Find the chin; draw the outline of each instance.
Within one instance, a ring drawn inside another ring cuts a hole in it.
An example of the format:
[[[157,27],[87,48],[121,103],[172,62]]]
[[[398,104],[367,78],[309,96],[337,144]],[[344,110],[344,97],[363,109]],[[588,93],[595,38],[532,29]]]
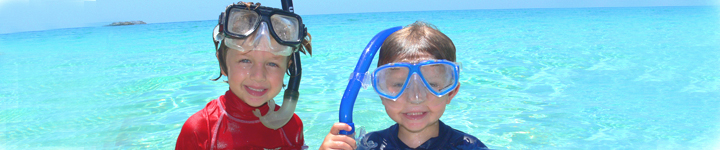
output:
[[[253,99],[243,99],[244,102],[253,107],[258,107],[266,103],[268,101],[266,100],[260,100],[260,98],[257,98]]]
[[[403,127],[408,130],[414,132],[419,131],[421,131],[431,124],[427,123],[405,123],[401,125],[403,126]]]

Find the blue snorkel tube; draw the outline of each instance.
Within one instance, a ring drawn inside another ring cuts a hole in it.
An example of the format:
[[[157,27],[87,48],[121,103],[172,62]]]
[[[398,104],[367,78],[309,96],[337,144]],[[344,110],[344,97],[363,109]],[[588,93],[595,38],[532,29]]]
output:
[[[402,29],[401,25],[396,27],[390,28],[382,31],[374,36],[371,41],[370,41],[361,55],[357,64],[351,76],[341,101],[339,115],[339,122],[345,123],[351,126],[351,131],[340,130],[340,134],[346,135],[350,135],[354,133],[355,129],[354,124],[352,120],[352,113],[355,101],[358,93],[363,84],[362,82],[368,70],[377,51],[381,46],[386,38],[393,33],[401,29]]]

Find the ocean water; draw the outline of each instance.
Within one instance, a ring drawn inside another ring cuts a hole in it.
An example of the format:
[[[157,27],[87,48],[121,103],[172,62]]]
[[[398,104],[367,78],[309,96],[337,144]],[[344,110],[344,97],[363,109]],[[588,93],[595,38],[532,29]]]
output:
[[[643,8],[603,8],[471,10],[317,15],[302,16],[313,38],[313,56],[303,56],[303,77],[300,87],[300,100],[296,112],[303,121],[306,144],[312,149],[317,149],[333,123],[338,121],[338,108],[345,86],[362,50],[374,34],[389,27],[407,25],[419,19],[433,24],[452,39],[457,48],[458,61],[463,64],[460,93],[453,99],[441,120],[455,128],[476,136],[492,149],[720,149],[720,7],[647,7]],[[168,23],[111,27],[91,27],[4,34],[0,34],[0,149],[172,149],[185,120],[228,89],[226,83],[209,81],[219,74],[211,40],[211,32],[216,20]],[[378,96],[371,89],[361,90],[355,106],[355,123],[371,131],[383,129],[395,123],[386,115]]]

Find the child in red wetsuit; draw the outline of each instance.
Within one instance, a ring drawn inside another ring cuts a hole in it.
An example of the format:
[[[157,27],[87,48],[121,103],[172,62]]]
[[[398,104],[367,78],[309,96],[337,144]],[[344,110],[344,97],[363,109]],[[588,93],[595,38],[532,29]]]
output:
[[[292,12],[280,9],[261,6],[257,4],[240,2],[227,6],[226,11],[221,14],[219,23],[216,27],[213,36],[216,48],[216,56],[219,62],[222,74],[228,77],[229,90],[223,95],[216,99],[209,102],[206,107],[191,116],[184,124],[176,143],[176,149],[302,149],[307,148],[304,143],[302,120],[293,113],[297,103],[300,68],[299,52],[311,53],[310,38],[299,15]],[[276,105],[273,99],[285,85],[282,81],[287,71],[291,78],[285,93],[282,108]]]

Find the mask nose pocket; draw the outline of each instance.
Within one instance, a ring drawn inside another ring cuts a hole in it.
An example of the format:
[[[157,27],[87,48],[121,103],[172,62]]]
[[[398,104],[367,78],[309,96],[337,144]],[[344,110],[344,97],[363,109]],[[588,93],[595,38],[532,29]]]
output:
[[[271,36],[269,32],[268,26],[265,22],[261,22],[255,34],[251,38],[247,38],[245,42],[241,43],[244,45],[249,44],[252,46],[253,50],[262,50],[266,49],[270,50],[274,50],[274,48],[271,41]]]
[[[427,89],[423,83],[422,79],[421,78],[417,73],[413,73],[411,76],[407,86],[404,93],[407,97],[409,102],[413,103],[414,104],[419,104],[425,101],[426,100],[427,92],[426,94]]]

